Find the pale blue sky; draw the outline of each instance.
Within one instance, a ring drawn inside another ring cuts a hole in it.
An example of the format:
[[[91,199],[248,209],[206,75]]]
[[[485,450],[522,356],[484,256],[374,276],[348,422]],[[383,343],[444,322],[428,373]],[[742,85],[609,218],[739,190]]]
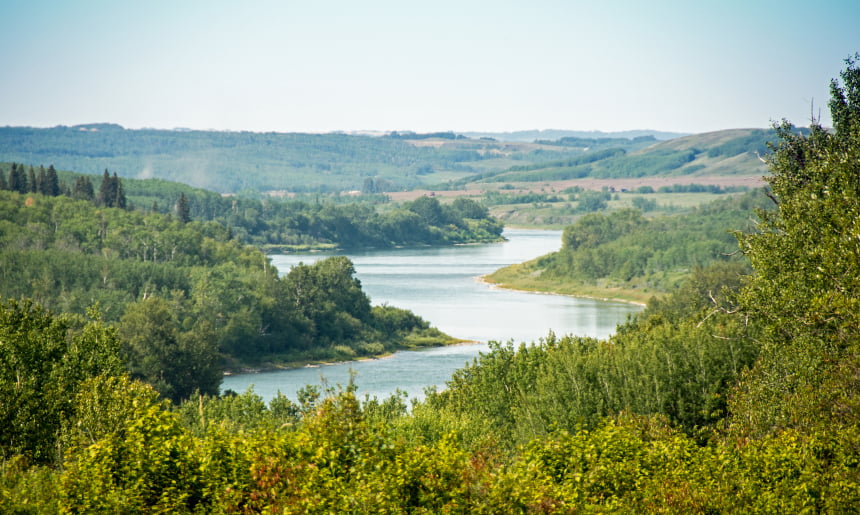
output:
[[[533,129],[618,130],[641,129],[695,132],[741,127],[765,127],[783,117],[805,126],[813,109],[827,123],[828,80],[839,75],[844,59],[860,50],[860,0],[673,1],[595,0],[448,1],[318,0],[245,1],[0,0],[0,125],[49,126],[111,121],[131,128],[150,127],[263,131],[404,130],[504,131]]]

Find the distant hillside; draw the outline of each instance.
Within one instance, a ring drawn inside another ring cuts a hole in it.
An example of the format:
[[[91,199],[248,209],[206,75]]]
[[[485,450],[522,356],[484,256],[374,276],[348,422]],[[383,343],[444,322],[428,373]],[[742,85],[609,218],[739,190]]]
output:
[[[341,134],[266,133],[144,129],[130,130],[114,124],[90,124],[70,127],[61,126],[52,128],[0,127],[0,161],[22,163],[35,166],[53,164],[58,168],[99,175],[107,168],[123,177],[167,179],[224,193],[260,191],[322,192],[360,190],[370,192],[407,190],[423,184],[432,184],[488,170],[503,170],[518,162],[532,162],[582,153],[582,149],[561,145],[535,145],[469,139],[453,133],[418,134],[412,133],[395,133],[382,137]]]
[[[657,176],[762,176],[768,171],[761,158],[769,152],[767,143],[775,139],[774,131],[762,129],[733,129],[682,137],[657,143],[642,149],[633,151],[608,146],[565,159],[518,165],[503,171],[489,172],[475,178],[482,182],[536,182],[561,181],[586,178],[605,179],[650,177]]]
[[[124,178],[160,178],[222,193],[295,192],[341,192],[358,190],[368,194],[424,188],[446,190],[480,182],[526,182],[568,180],[586,177],[607,178],[702,174],[761,174],[765,167],[754,155],[763,152],[769,131],[749,129],[724,131],[659,141],[669,134],[646,131],[623,133],[631,137],[569,131],[531,131],[532,141],[500,141],[489,136],[475,139],[451,132],[424,134],[405,132],[376,136],[337,134],[266,133],[144,129],[131,131],[113,123],[48,128],[0,127],[0,161],[55,167],[90,174],[101,174],[106,168]],[[526,133],[509,133],[506,137],[523,137]]]
[[[688,133],[681,133],[647,130],[636,130],[612,132],[561,130],[550,129],[548,130],[532,130],[505,132],[464,132],[463,135],[472,138],[490,137],[501,141],[522,142],[532,142],[538,140],[556,140],[567,137],[582,138],[622,138],[631,139],[646,136],[652,136],[658,140],[668,140],[688,135]]]

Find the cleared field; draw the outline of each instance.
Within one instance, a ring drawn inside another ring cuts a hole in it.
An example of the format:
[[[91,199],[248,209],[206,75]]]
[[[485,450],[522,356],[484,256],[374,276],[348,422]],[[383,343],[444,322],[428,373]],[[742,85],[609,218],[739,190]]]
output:
[[[680,176],[652,177],[625,179],[582,179],[533,183],[512,183],[508,185],[496,184],[482,184],[465,190],[416,190],[404,192],[392,192],[386,193],[392,200],[397,201],[413,200],[422,196],[432,195],[438,197],[479,196],[486,191],[500,190],[503,185],[507,193],[544,192],[559,192],[571,187],[578,187],[589,190],[601,191],[604,187],[616,192],[633,192],[642,186],[649,186],[656,190],[663,186],[697,184],[726,187],[735,186],[745,186],[751,188],[761,187],[765,185],[764,177],[758,176],[728,176]]]

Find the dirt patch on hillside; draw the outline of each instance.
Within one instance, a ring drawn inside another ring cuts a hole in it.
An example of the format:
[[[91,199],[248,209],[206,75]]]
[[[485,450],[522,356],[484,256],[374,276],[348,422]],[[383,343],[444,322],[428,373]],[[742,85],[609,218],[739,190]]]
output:
[[[735,176],[675,176],[673,177],[650,177],[623,179],[593,179],[589,178],[561,181],[551,181],[532,183],[511,183],[514,189],[502,190],[511,193],[540,192],[556,192],[576,186],[589,190],[601,190],[605,187],[613,191],[636,191],[639,187],[648,186],[657,189],[662,186],[695,184],[712,185],[723,187],[742,186],[753,188],[765,186],[764,177]],[[474,189],[449,191],[439,190],[416,190],[405,192],[391,192],[386,194],[394,201],[404,201],[413,200],[422,196],[448,197],[471,196],[482,195],[485,191],[498,189],[500,185],[492,184],[483,189]]]

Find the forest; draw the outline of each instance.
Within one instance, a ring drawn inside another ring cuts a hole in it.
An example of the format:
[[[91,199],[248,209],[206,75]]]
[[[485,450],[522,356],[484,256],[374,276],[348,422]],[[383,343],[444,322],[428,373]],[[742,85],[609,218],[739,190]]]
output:
[[[773,205],[756,211],[756,225],[732,228],[742,258],[693,268],[686,280],[604,341],[552,334],[530,345],[499,344],[454,376],[445,388],[408,407],[400,394],[384,399],[357,399],[353,384],[325,389],[306,387],[295,402],[279,396],[267,404],[252,392],[220,396],[201,393],[173,403],[124,368],[123,350],[128,338],[92,308],[85,317],[56,314],[28,301],[4,301],[0,310],[0,435],[0,504],[13,513],[143,512],[147,513],[852,513],[860,506],[860,357],[860,66],[858,54],[831,85],[832,131],[814,121],[805,133],[784,120],[775,127],[767,191],[754,193]],[[20,249],[49,244],[55,225],[43,197],[4,193],[3,212],[35,208],[34,237],[14,240]],[[594,220],[565,234],[565,253],[643,223],[633,211]],[[247,256],[249,270],[266,275],[265,262],[205,224],[189,222],[213,233],[187,248]],[[190,264],[206,258],[177,245],[177,259]],[[342,260],[325,264],[345,271],[337,276],[349,280],[348,263]],[[347,296],[363,307],[355,282]],[[156,313],[160,307],[143,305],[137,314]],[[67,201],[77,209],[90,209],[89,204]],[[97,216],[92,237],[100,238]]]
[[[407,135],[393,134],[385,137],[339,134],[264,133],[141,129],[131,130],[113,124],[92,124],[80,126],[47,128],[0,127],[0,160],[30,163],[53,163],[60,168],[94,175],[106,168],[120,171],[121,176],[131,178],[156,178],[180,182],[223,193],[233,193],[284,190],[295,192],[335,192],[360,190],[366,178],[386,180],[395,190],[410,189],[425,182],[419,175],[433,170],[473,173],[475,165],[498,154],[504,144],[491,142],[473,143],[474,148],[417,146],[404,139]],[[425,136],[408,135],[412,139],[431,137],[460,142],[453,134],[434,134]],[[553,147],[561,154],[580,153],[580,149]],[[531,158],[527,152],[517,152],[525,159]]]
[[[602,298],[616,298],[644,302],[654,295],[661,295],[676,289],[694,268],[704,268],[716,263],[729,262],[746,265],[737,249],[737,240],[732,231],[750,231],[754,229],[753,211],[770,209],[772,202],[759,190],[737,196],[718,199],[692,209],[685,214],[645,218],[640,209],[651,207],[645,197],[633,198],[639,209],[626,208],[608,212],[591,210],[563,230],[561,250],[528,262],[502,268],[487,277],[490,282],[520,289],[569,294],[585,294]]]
[[[39,128],[27,127],[0,127],[0,161],[33,164],[52,164],[59,169],[94,175],[108,168],[124,179],[158,179],[178,182],[224,194],[252,197],[262,193],[331,194],[348,192],[383,193],[425,188],[438,190],[493,186],[497,182],[523,181],[528,183],[574,179],[583,177],[616,178],[702,174],[760,175],[765,167],[755,156],[773,136],[772,130],[739,129],[662,141],[646,135],[603,137],[571,137],[559,132],[559,139],[545,139],[554,132],[536,133],[537,139],[527,142],[465,137],[454,133],[425,133],[395,132],[377,136],[342,134],[261,133],[141,129],[133,131],[114,124],[90,124],[68,127]]]
[[[502,224],[491,217],[486,209],[473,199],[459,198],[451,203],[442,204],[435,197],[422,197],[396,206],[389,205],[386,197],[363,195],[358,197],[316,196],[309,198],[265,199],[226,197],[210,191],[158,179],[137,180],[120,178],[105,171],[101,177],[54,170],[53,165],[38,170],[15,163],[0,163],[0,190],[16,191],[21,194],[38,193],[48,196],[62,195],[76,199],[88,200],[101,207],[117,207],[151,213],[162,213],[187,221],[215,222],[228,228],[231,235],[243,242],[262,248],[287,250],[321,248],[387,248],[399,246],[442,245],[501,241]]]
[[[122,353],[136,376],[160,383],[158,391],[173,399],[184,398],[196,390],[217,394],[222,370],[263,361],[277,363],[349,358],[374,355],[417,344],[447,342],[448,338],[429,328],[426,321],[393,307],[373,307],[357,281],[352,263],[344,257],[333,257],[313,265],[296,266],[282,278],[260,250],[237,241],[228,228],[216,222],[198,222],[156,213],[144,213],[71,197],[0,191],[0,297],[12,299],[28,298],[49,311],[83,316],[95,305],[101,321],[119,325],[126,347]]]

